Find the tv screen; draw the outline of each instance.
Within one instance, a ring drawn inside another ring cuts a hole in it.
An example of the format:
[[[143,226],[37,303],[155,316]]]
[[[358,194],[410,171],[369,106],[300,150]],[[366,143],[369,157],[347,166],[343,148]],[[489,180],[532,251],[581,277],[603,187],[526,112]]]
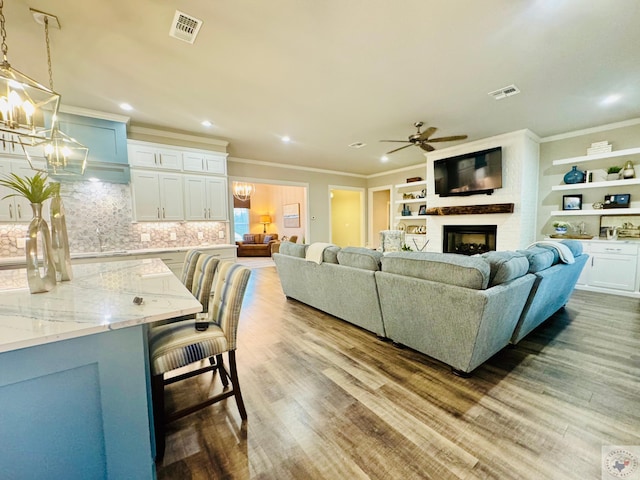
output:
[[[502,148],[498,147],[481,151],[434,161],[435,193],[441,196],[455,196],[479,194],[492,194],[493,190],[502,187]]]

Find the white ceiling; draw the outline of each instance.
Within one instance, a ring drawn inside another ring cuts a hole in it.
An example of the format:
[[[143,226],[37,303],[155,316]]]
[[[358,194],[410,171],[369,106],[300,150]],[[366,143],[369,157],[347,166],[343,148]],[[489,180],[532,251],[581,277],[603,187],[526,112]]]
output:
[[[380,161],[382,154],[402,144],[379,143],[380,139],[405,139],[415,131],[413,123],[420,120],[439,129],[435,136],[466,134],[473,140],[525,128],[544,136],[640,117],[640,2],[636,0],[319,0],[5,0],[8,59],[13,67],[43,83],[48,84],[43,27],[33,20],[29,7],[58,16],[62,29],[50,31],[55,89],[61,94],[63,104],[131,116],[131,123],[172,129],[227,140],[231,156],[363,174],[371,174],[422,162],[422,150],[414,146],[391,155],[387,164]],[[194,46],[168,36],[169,30],[176,9],[205,21]],[[514,83],[523,93],[497,102],[486,93]],[[603,99],[612,94],[621,95],[619,102],[603,106]],[[129,102],[136,109],[128,113],[119,109],[120,102]],[[359,150],[347,147],[354,141],[368,144]],[[214,124],[208,129],[199,124],[206,118]],[[288,145],[279,140],[283,134],[293,138]],[[455,144],[440,143],[439,148]]]

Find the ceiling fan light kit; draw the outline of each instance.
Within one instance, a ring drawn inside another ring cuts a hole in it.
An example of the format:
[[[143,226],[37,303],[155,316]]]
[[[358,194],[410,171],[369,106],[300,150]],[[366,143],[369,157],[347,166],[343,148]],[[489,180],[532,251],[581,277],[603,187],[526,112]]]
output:
[[[409,136],[407,140],[379,140],[382,142],[409,143],[408,144],[390,151],[386,154],[390,154],[412,146],[418,146],[423,150],[429,152],[436,150],[430,143],[445,142],[463,140],[467,138],[467,135],[459,135],[443,137],[431,138],[432,135],[437,131],[437,127],[429,127],[422,133],[420,129],[424,126],[424,122],[418,121],[413,124],[417,128],[417,132]]]

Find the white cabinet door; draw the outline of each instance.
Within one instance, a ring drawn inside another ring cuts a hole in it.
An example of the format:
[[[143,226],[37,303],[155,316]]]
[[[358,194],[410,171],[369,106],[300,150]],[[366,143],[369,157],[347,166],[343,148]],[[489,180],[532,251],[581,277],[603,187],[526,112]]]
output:
[[[182,155],[180,151],[167,149],[158,149],[156,154],[158,162],[158,167],[169,169],[177,170],[181,170],[182,166]]]
[[[128,145],[128,152],[129,162],[131,166],[146,167],[156,167],[156,152],[154,148],[145,146],[137,145]]]
[[[182,169],[182,159],[181,152],[177,150],[167,149],[144,145],[130,144],[128,147],[129,162],[131,166],[137,167],[156,168],[162,168],[176,170]]]
[[[595,287],[607,288],[628,291],[633,291],[635,288],[637,256],[633,255],[605,254],[595,253],[591,259],[591,266],[589,276],[589,284]]]
[[[14,196],[4,199],[5,195],[12,195],[16,192],[8,188],[0,186],[0,222],[30,222],[33,217],[33,213],[30,202],[20,195]],[[19,160],[17,161],[0,163],[0,175],[5,176],[14,173],[22,177],[33,177],[37,172],[29,167],[26,161]],[[42,211],[43,217],[48,223],[49,202],[45,202]]]
[[[201,172],[218,175],[226,175],[226,157],[196,152],[185,152],[183,155],[183,168],[186,171]]]
[[[133,197],[135,219],[138,221],[156,221],[160,220],[160,187],[158,173],[145,171],[131,171],[131,182]]]
[[[213,220],[224,221],[228,220],[227,197],[227,182],[226,178],[210,177],[206,177],[208,204],[208,219]]]
[[[7,195],[15,193],[11,190],[3,186],[0,186],[0,222],[15,222],[17,216],[14,199],[16,197],[3,198]],[[0,163],[0,173],[3,177],[7,176],[11,171],[10,163]]]
[[[204,155],[204,162],[205,168],[208,173],[213,174],[226,175],[226,157],[222,156],[208,155]]]
[[[185,220],[205,220],[207,217],[207,208],[206,177],[202,176],[185,176],[184,179],[185,203]]]
[[[184,220],[183,186],[182,175],[178,174],[172,174],[160,173],[159,175],[160,200],[161,219],[167,221],[177,221]]]

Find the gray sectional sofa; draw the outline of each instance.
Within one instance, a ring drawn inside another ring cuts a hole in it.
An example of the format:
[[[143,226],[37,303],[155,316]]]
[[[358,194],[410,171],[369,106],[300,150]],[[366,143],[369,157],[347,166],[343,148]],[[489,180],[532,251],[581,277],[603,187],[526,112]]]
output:
[[[308,245],[282,243],[279,254],[273,255],[285,295],[446,363],[457,373],[466,375],[510,343],[516,343],[566,303],[587,258],[578,241],[564,241],[560,248],[557,243],[536,245],[526,250],[515,252],[489,252],[481,256],[468,257],[460,255],[419,252],[396,252],[385,254],[364,248],[352,247],[341,248],[333,246],[324,249],[321,259],[306,260]]]

